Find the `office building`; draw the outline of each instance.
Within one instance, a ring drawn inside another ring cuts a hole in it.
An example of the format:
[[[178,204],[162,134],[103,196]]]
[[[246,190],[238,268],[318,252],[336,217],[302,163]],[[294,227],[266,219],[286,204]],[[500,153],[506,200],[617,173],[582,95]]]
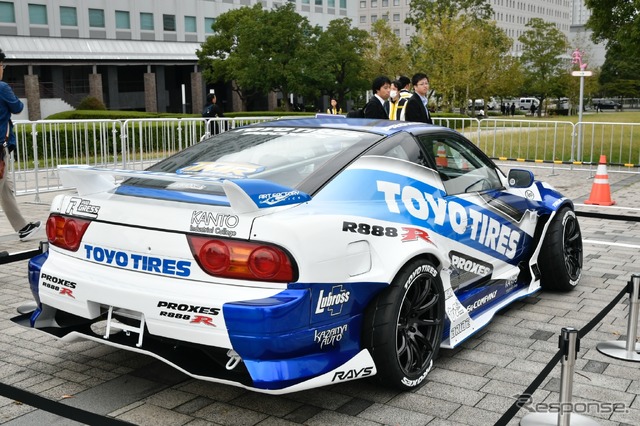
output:
[[[197,64],[196,51],[212,31],[211,25],[219,15],[232,9],[254,5],[258,0],[31,0],[1,0],[0,5],[0,46],[7,55],[4,80],[11,84],[18,96],[27,100],[26,111],[17,118],[41,119],[56,111],[73,108],[83,98],[90,95],[101,99],[109,109],[125,109],[165,112],[201,112],[207,91],[214,89],[227,110],[234,110],[233,92],[224,85],[206,86]],[[311,24],[325,26],[333,19],[354,16],[355,0],[296,0],[296,11],[310,20]],[[284,3],[271,0],[261,2],[268,9]],[[58,103],[67,102],[67,107]]]
[[[547,22],[555,24],[558,29],[566,35],[571,44],[574,40],[573,35],[578,33],[578,28],[572,29],[576,25],[584,25],[588,16],[588,12],[582,0],[488,0],[493,10],[493,18],[498,26],[513,40],[512,54],[518,56],[522,51],[522,45],[517,39],[527,30],[525,26],[531,18],[540,18]],[[358,0],[356,25],[361,29],[371,31],[372,24],[379,19],[387,20],[394,33],[406,44],[415,32],[413,25],[405,24],[406,18],[410,17],[410,8],[411,0]],[[598,60],[599,64],[603,63]]]

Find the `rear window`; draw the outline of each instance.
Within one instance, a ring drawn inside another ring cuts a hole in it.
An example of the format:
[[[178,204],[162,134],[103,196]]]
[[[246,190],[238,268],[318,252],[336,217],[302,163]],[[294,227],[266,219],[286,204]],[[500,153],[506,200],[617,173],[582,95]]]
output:
[[[301,183],[315,172],[356,145],[363,144],[368,146],[382,137],[369,133],[342,129],[278,127],[255,127],[251,126],[225,132],[188,148],[152,166],[147,170],[154,171],[203,176],[218,177],[224,179],[248,178],[269,180],[296,189]],[[171,183],[142,179],[127,182],[128,185],[159,186],[171,188]]]

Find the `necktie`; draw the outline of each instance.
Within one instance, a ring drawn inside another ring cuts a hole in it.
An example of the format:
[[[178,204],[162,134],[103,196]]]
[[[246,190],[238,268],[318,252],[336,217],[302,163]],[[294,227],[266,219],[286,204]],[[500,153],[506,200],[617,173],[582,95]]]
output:
[[[385,101],[384,104],[384,108],[387,115],[388,117],[390,110],[390,108],[389,101]]]

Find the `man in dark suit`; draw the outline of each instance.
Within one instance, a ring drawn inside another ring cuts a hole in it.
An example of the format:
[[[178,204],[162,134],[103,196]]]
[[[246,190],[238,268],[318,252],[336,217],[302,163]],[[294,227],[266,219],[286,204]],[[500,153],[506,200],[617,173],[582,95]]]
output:
[[[374,95],[364,107],[364,118],[389,119],[389,101],[391,81],[387,76],[379,76],[373,80],[372,89]]]
[[[412,78],[412,83],[414,90],[414,94],[409,99],[405,107],[405,121],[423,122],[424,123],[433,124],[428,108],[429,79],[427,75],[423,73],[417,73]]]

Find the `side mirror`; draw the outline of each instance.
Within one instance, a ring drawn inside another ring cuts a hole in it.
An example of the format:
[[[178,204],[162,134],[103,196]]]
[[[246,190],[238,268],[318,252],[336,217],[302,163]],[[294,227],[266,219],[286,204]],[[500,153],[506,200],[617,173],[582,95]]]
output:
[[[508,176],[508,183],[510,187],[515,188],[525,188],[529,187],[533,184],[534,180],[534,176],[532,172],[527,170],[519,169],[510,169]]]

